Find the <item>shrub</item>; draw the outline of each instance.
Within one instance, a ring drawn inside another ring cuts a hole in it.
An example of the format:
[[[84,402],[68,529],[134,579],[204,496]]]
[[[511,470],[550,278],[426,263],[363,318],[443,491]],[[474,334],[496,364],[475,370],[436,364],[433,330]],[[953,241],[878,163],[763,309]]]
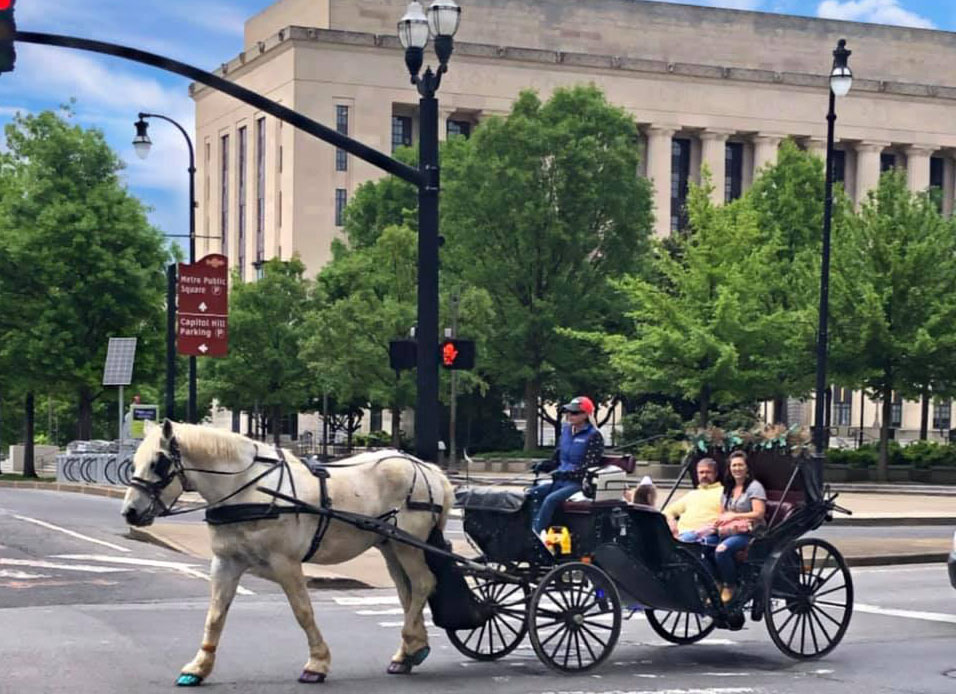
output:
[[[624,416],[622,420],[623,435],[625,442],[635,444],[657,437],[666,436],[680,436],[684,430],[684,423],[679,415],[671,406],[648,402],[633,412]]]

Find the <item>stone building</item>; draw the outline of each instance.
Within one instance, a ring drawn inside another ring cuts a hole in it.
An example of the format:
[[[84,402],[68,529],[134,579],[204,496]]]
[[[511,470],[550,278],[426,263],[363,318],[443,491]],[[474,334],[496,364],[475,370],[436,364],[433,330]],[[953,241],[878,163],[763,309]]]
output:
[[[655,185],[656,233],[664,237],[683,224],[681,211],[689,182],[698,181],[703,164],[712,172],[715,200],[739,197],[762,166],[774,161],[783,137],[822,154],[825,144],[828,73],[836,40],[846,38],[855,77],[851,93],[838,101],[836,178],[859,201],[887,167],[905,167],[912,189],[940,188],[945,212],[953,211],[956,128],[956,41],[952,33],[635,0],[460,0],[464,15],[440,93],[441,136],[470,133],[485,117],[506,114],[519,90],[533,87],[545,97],[556,87],[591,82],[633,114],[641,132],[642,168]],[[247,280],[255,278],[255,261],[299,254],[312,274],[330,258],[329,244],[340,232],[343,209],[359,184],[382,175],[377,169],[218,92],[194,84],[198,154],[198,234],[216,238],[200,240],[199,252],[224,252]],[[225,62],[217,72],[384,152],[416,140],[418,94],[410,83],[395,28],[408,0],[280,0],[245,23],[245,51]],[[859,427],[861,396],[841,392],[834,400],[834,422]],[[914,402],[900,405],[900,437],[918,429],[919,408]],[[949,430],[951,406],[944,402],[931,415],[941,430]],[[870,433],[879,415],[877,406],[865,400],[862,419]],[[793,404],[794,415],[812,416],[812,405]]]

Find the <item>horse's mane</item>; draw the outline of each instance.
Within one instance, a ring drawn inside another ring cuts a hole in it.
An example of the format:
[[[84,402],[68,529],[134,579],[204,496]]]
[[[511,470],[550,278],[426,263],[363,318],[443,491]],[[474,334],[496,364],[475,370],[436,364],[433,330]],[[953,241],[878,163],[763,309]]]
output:
[[[225,430],[183,423],[177,423],[174,430],[176,439],[182,450],[187,452],[190,457],[196,459],[202,459],[208,462],[240,459],[248,455],[249,445],[255,442],[240,434]]]

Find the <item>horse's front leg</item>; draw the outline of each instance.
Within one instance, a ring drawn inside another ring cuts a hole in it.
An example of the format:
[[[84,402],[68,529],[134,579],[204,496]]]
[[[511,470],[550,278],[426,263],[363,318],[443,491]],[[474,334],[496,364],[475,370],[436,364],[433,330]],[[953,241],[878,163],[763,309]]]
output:
[[[215,661],[215,655],[228,611],[237,590],[240,579],[248,566],[235,559],[214,556],[211,565],[211,599],[205,625],[203,640],[199,650],[193,660],[184,666],[177,681],[178,686],[197,686],[211,674]]]
[[[323,683],[330,668],[330,652],[315,622],[313,608],[300,562],[283,558],[272,561],[271,567],[274,578],[282,587],[288,599],[299,625],[306,632],[309,648],[309,658],[299,678],[300,683]]]

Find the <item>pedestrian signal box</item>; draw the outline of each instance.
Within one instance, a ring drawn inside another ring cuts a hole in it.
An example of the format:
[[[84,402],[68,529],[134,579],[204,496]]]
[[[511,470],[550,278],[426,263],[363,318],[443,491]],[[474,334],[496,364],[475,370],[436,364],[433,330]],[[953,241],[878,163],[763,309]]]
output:
[[[15,0],[0,0],[0,73],[13,71],[15,66],[16,54],[14,44],[14,40],[16,33],[16,27],[14,19],[14,14]]]
[[[445,339],[440,346],[440,356],[442,368],[460,370],[470,370],[474,368],[475,358],[475,344],[473,340],[457,339]]]
[[[393,370],[398,371],[415,368],[417,365],[417,345],[415,340],[408,339],[390,340],[389,347],[390,366]]]

